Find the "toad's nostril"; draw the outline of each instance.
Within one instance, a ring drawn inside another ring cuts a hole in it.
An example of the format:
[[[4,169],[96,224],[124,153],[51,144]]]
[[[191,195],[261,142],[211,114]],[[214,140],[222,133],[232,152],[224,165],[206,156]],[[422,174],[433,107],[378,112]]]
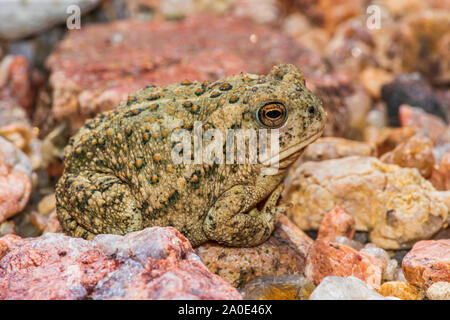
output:
[[[314,106],[309,106],[308,108],[308,112],[311,114],[315,114],[317,110],[316,109]]]

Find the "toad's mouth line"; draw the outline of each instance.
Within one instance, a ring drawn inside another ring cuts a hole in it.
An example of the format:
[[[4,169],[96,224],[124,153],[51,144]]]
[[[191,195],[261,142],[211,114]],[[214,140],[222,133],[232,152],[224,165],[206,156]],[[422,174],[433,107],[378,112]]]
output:
[[[278,163],[280,168],[285,168],[302,153],[307,146],[321,136],[323,131],[323,127],[319,131],[313,134],[300,143],[291,146],[278,153],[279,154],[265,161],[261,164],[266,167],[272,167]]]

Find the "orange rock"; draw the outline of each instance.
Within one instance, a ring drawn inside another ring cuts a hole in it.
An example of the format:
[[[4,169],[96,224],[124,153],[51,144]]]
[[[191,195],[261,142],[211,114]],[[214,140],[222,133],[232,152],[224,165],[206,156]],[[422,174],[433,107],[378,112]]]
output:
[[[402,167],[417,168],[423,177],[427,178],[430,177],[435,162],[433,154],[433,143],[429,137],[419,135],[415,135],[405,142],[402,143],[390,152],[384,154],[380,159],[383,162],[392,164],[396,164]]]
[[[398,298],[404,300],[422,300],[424,297],[423,293],[417,288],[406,282],[402,281],[390,281],[382,284],[378,292],[384,296],[390,296]]]
[[[344,236],[350,239],[352,239],[355,233],[355,222],[354,218],[350,215],[340,206],[336,206],[325,215],[320,226],[318,231],[318,235],[317,239],[333,241],[336,236]]]
[[[404,258],[402,264],[402,268],[404,275],[408,282],[418,287],[425,288],[436,282],[443,281],[450,282],[450,239],[444,239],[440,240],[430,240],[417,242]]]
[[[347,246],[324,240],[316,240],[312,247],[308,256],[305,271],[306,276],[313,281],[317,286],[326,276],[333,276],[346,277],[353,276],[364,281],[373,288],[379,288],[381,283],[383,270],[381,261],[367,254],[359,252]]]

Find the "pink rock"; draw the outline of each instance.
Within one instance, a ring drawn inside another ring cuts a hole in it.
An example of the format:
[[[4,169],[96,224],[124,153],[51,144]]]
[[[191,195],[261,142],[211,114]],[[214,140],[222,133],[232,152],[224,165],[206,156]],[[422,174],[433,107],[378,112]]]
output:
[[[30,178],[31,172],[31,165],[27,157],[13,145],[2,137],[0,137],[0,223],[13,216],[25,208],[31,193],[31,182]]]
[[[440,240],[429,240],[417,242],[402,260],[402,268],[404,275],[408,282],[418,287],[426,288],[436,282],[444,281],[445,282],[450,282],[450,239],[444,239]]]
[[[193,250],[188,240],[173,228],[152,227],[123,236],[113,235],[100,235],[89,241],[60,234],[48,233],[38,238],[23,239],[17,236],[9,235],[0,238],[0,299],[173,299],[241,299],[240,294],[232,287],[219,277],[210,273]]]
[[[336,206],[325,215],[320,226],[318,231],[318,235],[317,239],[333,241],[337,236],[344,236],[348,238],[348,239],[352,239],[355,233],[355,222],[354,218],[345,211],[342,207]]]
[[[308,255],[305,272],[306,276],[313,281],[317,286],[326,276],[333,276],[346,277],[353,276],[364,281],[373,288],[379,288],[382,278],[383,269],[382,262],[375,258],[367,254],[359,252],[352,248],[345,245],[339,244],[324,240],[316,240],[313,245]]]

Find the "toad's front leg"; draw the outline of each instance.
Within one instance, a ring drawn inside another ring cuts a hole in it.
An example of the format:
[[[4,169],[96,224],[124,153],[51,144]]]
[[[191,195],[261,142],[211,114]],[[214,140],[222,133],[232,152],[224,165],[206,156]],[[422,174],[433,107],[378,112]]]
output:
[[[229,246],[255,246],[265,241],[271,234],[280,215],[287,210],[287,205],[276,205],[283,189],[283,185],[279,185],[269,196],[263,208],[259,210],[255,207],[261,198],[261,194],[266,191],[254,186],[244,186],[240,185],[232,188],[223,194],[209,211],[204,222],[203,229],[208,238]]]

